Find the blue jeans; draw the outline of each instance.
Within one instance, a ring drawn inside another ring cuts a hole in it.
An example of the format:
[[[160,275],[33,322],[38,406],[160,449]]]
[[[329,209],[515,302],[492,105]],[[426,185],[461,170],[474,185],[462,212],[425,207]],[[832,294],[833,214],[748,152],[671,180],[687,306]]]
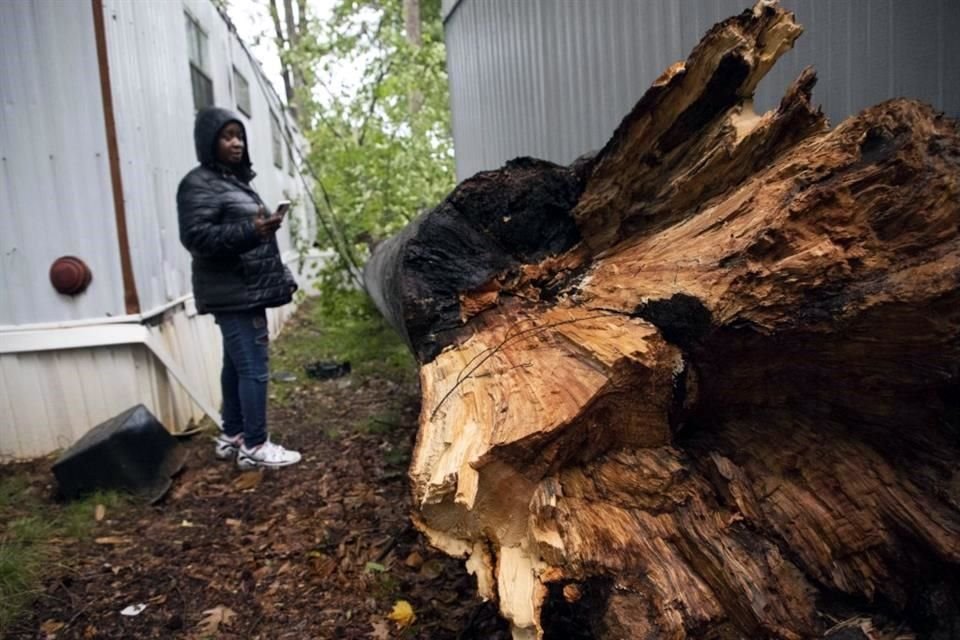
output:
[[[265,308],[245,311],[216,313],[215,318],[223,337],[223,366],[221,374],[221,383],[223,399],[223,429],[226,435],[235,436],[242,433],[245,446],[252,447],[267,441],[266,406],[269,374],[268,361],[268,344],[269,338]]]

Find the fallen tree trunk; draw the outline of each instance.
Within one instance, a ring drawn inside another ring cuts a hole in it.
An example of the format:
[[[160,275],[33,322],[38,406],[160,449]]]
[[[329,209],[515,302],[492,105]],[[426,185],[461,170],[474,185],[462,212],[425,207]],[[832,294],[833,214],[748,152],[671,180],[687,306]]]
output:
[[[376,302],[420,358],[423,407],[411,474],[419,528],[441,549],[464,558],[484,597],[496,598],[516,637],[691,638],[951,638],[960,634],[960,137],[956,123],[915,102],[900,100],[879,104],[831,130],[809,100],[815,74],[804,70],[775,111],[754,115],[750,100],[760,79],[801,33],[790,13],[765,2],[712,28],[684,63],[674,65],[650,88],[599,153],[568,168],[525,159],[466,180],[442,203],[378,249],[364,274]]]

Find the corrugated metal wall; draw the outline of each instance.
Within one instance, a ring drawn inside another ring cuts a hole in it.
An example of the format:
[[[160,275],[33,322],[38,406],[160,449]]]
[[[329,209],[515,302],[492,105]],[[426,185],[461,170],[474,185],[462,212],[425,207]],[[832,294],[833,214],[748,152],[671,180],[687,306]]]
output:
[[[91,6],[91,1],[25,0],[0,3],[0,158],[0,326],[122,315],[125,311]],[[191,292],[189,256],[179,243],[174,194],[180,179],[196,163],[192,137],[193,109],[184,15],[187,10],[207,31],[212,79],[216,104],[235,109],[232,69],[234,65],[249,81],[253,117],[244,118],[257,175],[254,185],[268,204],[287,198],[299,203],[294,211],[304,238],[312,238],[316,223],[299,177],[289,175],[289,154],[285,143],[282,169],[273,165],[270,111],[285,121],[279,100],[255,70],[241,44],[209,0],[104,0],[104,18],[130,248],[141,310],[150,310]],[[95,276],[88,291],[74,298],[57,294],[48,282],[48,268],[61,255],[77,255],[87,262]],[[291,249],[289,223],[278,235],[282,252]]]
[[[123,291],[117,241],[91,6],[88,2],[0,2],[0,213],[0,325],[72,319],[124,314]],[[61,255],[76,255],[86,260],[94,276],[89,290],[75,299],[58,294],[49,283],[48,269],[53,261]]]
[[[123,315],[125,311],[90,0],[22,0],[0,3],[0,274],[0,336],[23,325]],[[294,212],[302,238],[311,246],[316,229],[314,213],[296,171],[291,177],[286,143],[282,169],[273,165],[270,110],[284,121],[279,99],[259,76],[243,48],[209,0],[104,0],[104,14],[129,239],[141,310],[148,311],[190,293],[189,256],[179,243],[175,197],[178,181],[196,162],[191,134],[194,114],[188,62],[184,12],[188,11],[207,31],[215,101],[234,109],[233,66],[250,82],[251,117],[245,119],[253,162],[258,172],[254,185],[268,204],[287,198],[297,202]],[[203,415],[200,409],[144,345],[125,345],[49,351],[0,353],[0,458],[42,455],[68,445],[94,425],[141,401],[175,432]],[[194,383],[192,391],[219,407],[220,336],[211,316],[196,316],[187,304],[179,304],[153,320],[148,330]],[[57,295],[47,281],[50,262],[62,254],[78,255],[88,262],[95,276],[89,291],[75,298]],[[287,223],[279,236],[281,249],[295,271],[298,263]],[[296,307],[289,305],[268,312],[273,337]],[[315,268],[318,256],[308,257],[307,264]],[[61,330],[28,328],[37,332]]]
[[[190,292],[190,258],[179,242],[175,200],[176,189],[182,176],[196,164],[192,132],[194,114],[190,78],[184,15],[187,11],[207,33],[210,72],[216,104],[237,111],[232,69],[235,65],[250,85],[251,117],[243,116],[252,160],[258,175],[253,184],[265,202],[271,204],[287,198],[301,203],[294,213],[306,228],[313,224],[313,214],[307,215],[305,191],[297,174],[288,175],[289,157],[285,143],[282,169],[273,164],[270,113],[274,113],[282,123],[286,117],[278,99],[254,68],[238,40],[209,0],[104,0],[105,17],[131,249],[141,307],[149,310]],[[278,234],[282,252],[291,248],[289,223]]]
[[[67,447],[92,427],[136,404],[143,403],[170,430],[179,432],[205,415],[183,387],[144,344],[18,353],[0,353],[0,460],[36,457]],[[147,329],[162,348],[194,382],[193,392],[200,395],[214,408],[221,404],[219,378],[222,355],[220,334],[211,315],[198,316],[183,304],[167,312]],[[293,305],[267,310],[271,337],[276,337],[295,309]]]
[[[710,26],[753,5],[745,0],[483,0],[444,0],[446,42],[458,179],[463,179],[480,170],[495,168],[510,158],[526,154],[566,164],[582,153],[602,147],[620,121],[657,76],[672,62],[684,58]],[[960,117],[960,2],[955,0],[781,0],[782,5],[795,12],[805,31],[794,50],[785,55],[761,85],[757,97],[757,110],[775,107],[786,87],[806,65],[815,65],[821,80],[813,96],[834,123],[886,98],[905,96],[921,99]]]
[[[38,352],[0,354],[0,459],[36,457],[69,446],[92,427],[141,402],[171,430],[180,431],[192,420],[199,420],[204,415],[183,388],[144,344],[125,345]],[[219,332],[210,316],[189,316],[182,307],[170,312],[149,330],[165,350],[196,383],[195,392],[203,395],[213,407],[220,404],[219,376],[221,353]]]

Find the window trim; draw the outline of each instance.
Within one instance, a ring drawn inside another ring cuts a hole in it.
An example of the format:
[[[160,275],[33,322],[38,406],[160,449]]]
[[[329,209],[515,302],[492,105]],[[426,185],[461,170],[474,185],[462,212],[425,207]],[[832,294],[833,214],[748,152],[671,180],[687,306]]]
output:
[[[209,45],[209,35],[207,31],[196,17],[186,9],[184,9],[184,14],[188,21],[192,24],[194,29],[203,36],[205,44]],[[205,51],[201,50],[198,52],[203,59],[199,62],[204,63],[208,62],[208,55],[204,55]],[[187,54],[189,63],[195,63],[190,58],[191,45],[188,41]],[[200,71],[207,75],[207,70],[200,66],[201,65],[194,64]],[[188,31],[188,36],[191,35]]]
[[[209,62],[209,35],[197,18],[184,8],[184,15],[187,21],[186,27],[188,68],[190,75],[191,93],[195,110],[198,111],[202,108],[215,105],[215,97],[214,84],[211,73],[205,68]],[[207,84],[209,88],[209,104],[199,105],[194,78],[194,74],[199,75]],[[194,47],[199,59],[195,61],[192,55]]]
[[[250,92],[250,86],[249,82],[243,73],[234,65],[232,65],[232,73],[234,100],[237,109],[247,117],[252,119],[252,98]],[[246,106],[241,104],[240,95],[240,84],[237,80],[238,78],[243,81],[246,88]]]

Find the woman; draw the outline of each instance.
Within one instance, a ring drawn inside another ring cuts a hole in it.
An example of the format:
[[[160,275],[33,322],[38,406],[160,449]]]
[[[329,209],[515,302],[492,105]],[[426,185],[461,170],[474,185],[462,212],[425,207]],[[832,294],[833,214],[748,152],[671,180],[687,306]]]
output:
[[[268,371],[268,335],[266,309],[290,303],[297,284],[281,259],[275,235],[281,224],[282,213],[267,216],[263,201],[249,184],[254,176],[246,144],[245,128],[237,115],[224,109],[208,108],[197,113],[194,131],[196,153],[200,164],[183,178],[178,188],[177,201],[181,243],[191,252],[193,289],[198,313],[213,313],[222,335],[224,356],[221,377],[223,400],[223,430],[216,440],[215,455],[222,460],[235,457],[239,468],[279,467],[295,464],[301,455],[270,441],[267,431],[266,414]]]

